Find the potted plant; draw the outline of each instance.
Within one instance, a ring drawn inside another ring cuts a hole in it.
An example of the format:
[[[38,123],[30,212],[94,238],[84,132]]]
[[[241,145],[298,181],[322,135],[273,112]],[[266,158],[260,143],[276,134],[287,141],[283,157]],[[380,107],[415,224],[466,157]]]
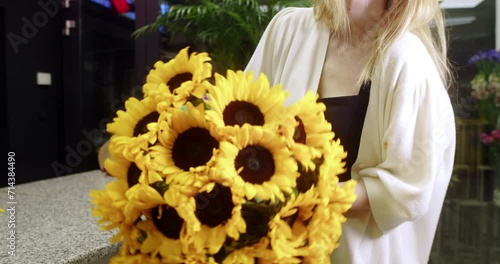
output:
[[[191,42],[196,44],[195,49],[207,51],[213,59],[214,68],[218,72],[225,73],[227,69],[243,69],[246,65],[254,51],[257,44],[266,27],[274,15],[285,7],[296,6],[306,7],[311,5],[311,0],[189,0],[182,4],[175,4],[171,6],[169,12],[158,17],[155,22],[139,29],[134,33],[136,37],[163,27],[173,34],[183,33]]]

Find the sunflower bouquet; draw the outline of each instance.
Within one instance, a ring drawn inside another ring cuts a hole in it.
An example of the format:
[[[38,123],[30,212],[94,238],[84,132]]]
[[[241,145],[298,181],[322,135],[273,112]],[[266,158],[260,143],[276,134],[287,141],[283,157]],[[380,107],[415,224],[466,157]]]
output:
[[[157,62],[151,70],[143,87],[144,99],[130,98],[107,129],[112,135],[109,146],[110,157],[105,162],[105,170],[117,179],[101,190],[91,190],[93,216],[97,217],[101,229],[117,231],[111,242],[122,242],[119,254],[111,259],[113,263],[329,263],[329,255],[337,246],[345,213],[355,200],[353,179],[339,186],[337,175],[343,172],[345,153],[339,141],[335,141],[331,126],[324,118],[325,105],[317,102],[317,97],[310,92],[299,102],[285,107],[286,92],[278,85],[271,87],[263,73],[255,80],[253,73],[228,71],[226,77],[212,72],[211,58],[205,53],[190,53],[186,47],[168,62]]]

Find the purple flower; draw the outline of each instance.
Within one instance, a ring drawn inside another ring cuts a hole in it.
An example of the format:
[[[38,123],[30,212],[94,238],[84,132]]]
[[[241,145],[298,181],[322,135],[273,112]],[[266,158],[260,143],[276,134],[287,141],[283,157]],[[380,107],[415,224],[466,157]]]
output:
[[[500,52],[494,49],[492,49],[485,52],[484,51],[480,51],[471,57],[468,62],[470,65],[475,64],[481,61],[486,60],[490,61],[491,62],[500,62]]]
[[[486,51],[486,56],[489,61],[492,62],[499,62],[500,60],[500,54],[497,50],[493,49],[492,49],[487,52]]]
[[[469,59],[468,64],[471,65],[472,65],[481,60],[481,53],[483,52],[479,52],[479,53],[474,55]]]

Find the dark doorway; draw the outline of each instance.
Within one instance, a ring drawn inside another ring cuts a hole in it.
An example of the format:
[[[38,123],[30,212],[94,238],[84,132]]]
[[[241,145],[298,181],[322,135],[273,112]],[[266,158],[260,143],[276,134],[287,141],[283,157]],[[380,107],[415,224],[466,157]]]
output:
[[[0,1],[0,35],[6,36],[0,43],[0,95],[2,143],[8,151],[16,152],[16,183],[22,183],[98,169],[97,154],[98,147],[107,139],[106,124],[112,120],[118,109],[122,108],[126,99],[141,93],[141,85],[148,66],[159,57],[158,45],[155,40],[145,43],[131,37],[133,31],[154,19],[158,10],[157,1],[128,1],[129,11],[122,12],[111,5],[109,0],[93,0],[71,1],[45,0],[41,1]],[[39,73],[50,75],[51,84],[43,85],[38,82]],[[8,181],[0,181],[0,187],[5,186]],[[142,44],[141,51],[137,52],[138,43]],[[138,70],[138,61],[142,67]]]
[[[135,15],[126,15],[115,10],[110,1],[101,1],[85,0],[71,3],[64,15],[64,19],[77,22],[75,28],[70,29],[67,35],[63,37],[64,107],[63,121],[64,125],[65,147],[57,172],[58,175],[63,175],[98,169],[97,150],[106,140],[109,136],[106,132],[106,124],[112,121],[117,110],[122,108],[126,99],[132,95],[134,89],[135,69],[135,41],[131,36],[135,28]],[[90,147],[93,151],[87,151],[83,148]]]
[[[58,160],[59,156],[61,134],[58,129],[58,93],[61,89],[61,62],[62,58],[61,45],[61,12],[57,12],[57,1],[2,1],[0,5],[1,10],[0,29],[3,38],[0,47],[0,83],[2,91],[1,99],[2,115],[2,123],[6,125],[2,142],[6,142],[9,151],[15,152],[15,162],[16,184],[49,178],[55,176],[50,163]],[[37,81],[40,74],[50,78],[50,82]],[[5,185],[8,181],[1,181],[0,185]]]

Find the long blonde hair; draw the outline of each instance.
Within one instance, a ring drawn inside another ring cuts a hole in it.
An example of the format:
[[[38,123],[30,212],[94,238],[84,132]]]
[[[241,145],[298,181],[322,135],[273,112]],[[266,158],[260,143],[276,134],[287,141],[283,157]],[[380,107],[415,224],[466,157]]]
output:
[[[383,57],[388,49],[403,32],[408,31],[416,35],[423,42],[435,64],[443,82],[446,87],[451,79],[450,69],[447,58],[447,43],[444,25],[444,17],[437,0],[388,0],[385,14],[380,18],[374,32],[369,32],[376,35],[369,48],[371,49],[368,56],[366,65],[362,72],[359,82],[361,83],[371,78],[377,63],[381,63]],[[314,12],[316,19],[325,23],[332,31],[348,36],[350,32],[350,27],[348,13],[346,3],[347,0],[314,0]]]

